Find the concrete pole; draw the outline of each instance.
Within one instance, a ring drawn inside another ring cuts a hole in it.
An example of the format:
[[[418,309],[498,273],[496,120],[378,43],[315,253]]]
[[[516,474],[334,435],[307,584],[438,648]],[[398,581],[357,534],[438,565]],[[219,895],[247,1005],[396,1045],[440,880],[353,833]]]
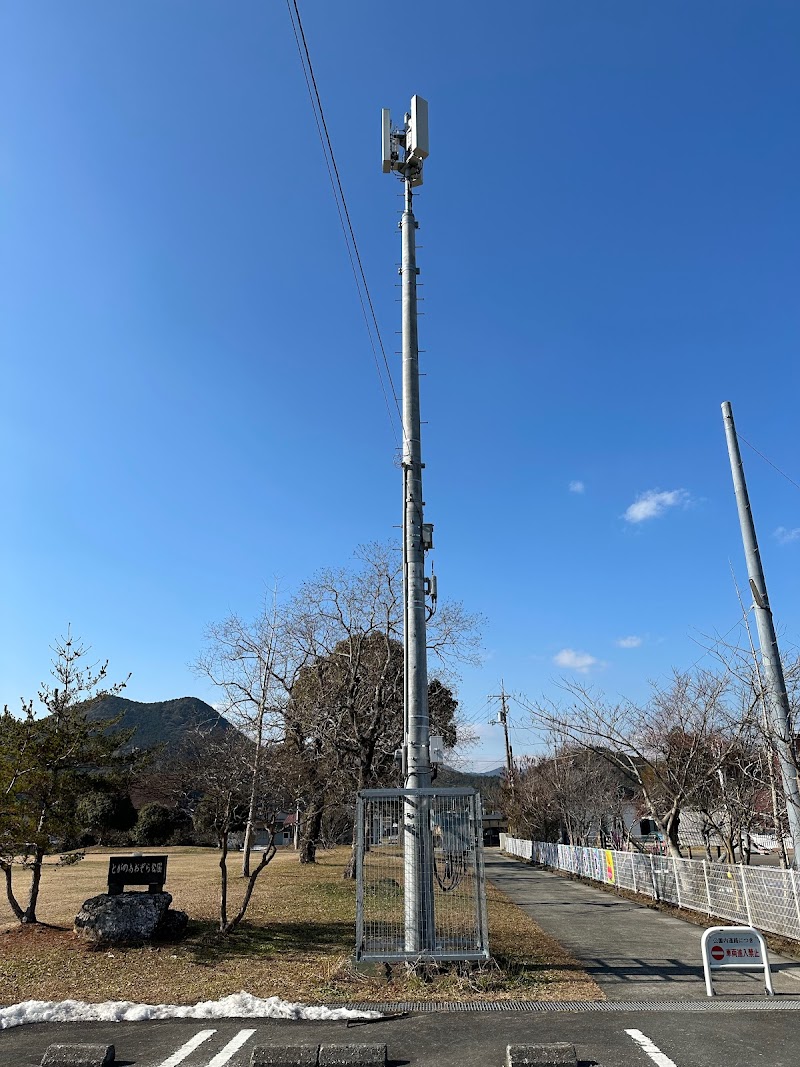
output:
[[[417,314],[417,275],[415,241],[416,221],[413,214],[411,184],[406,181],[406,206],[401,220],[402,242],[402,363],[405,499],[405,544],[404,549],[407,585],[407,627],[406,640],[408,660],[407,694],[408,698],[408,725],[407,788],[425,788],[431,785],[431,770],[429,756],[429,731],[424,553],[422,532],[423,510]]]
[[[429,752],[430,728],[429,724],[423,527],[423,508],[417,311],[416,221],[413,212],[411,179],[407,177],[405,183],[405,207],[400,225],[402,237],[401,278],[402,315],[403,474],[405,490],[403,555],[406,599],[405,619],[406,771],[405,788],[422,789],[431,787],[431,770]],[[431,838],[428,799],[406,799],[405,808],[405,922],[406,952],[422,952],[434,950],[433,884]]]
[[[732,411],[731,404],[727,401],[722,404],[723,419],[750,584],[754,600],[754,609],[766,686],[765,699],[770,708],[775,746],[781,768],[789,831],[793,852],[792,866],[797,870],[800,859],[800,795],[790,722],[790,710],[781,660],[756,535]]]
[[[770,709],[766,698],[764,683],[748,617],[741,595],[740,590],[731,565],[732,575],[746,630],[755,672],[754,688],[761,704],[764,736],[774,827],[781,856],[781,866],[786,869],[790,866],[785,840],[781,825],[775,768]]]

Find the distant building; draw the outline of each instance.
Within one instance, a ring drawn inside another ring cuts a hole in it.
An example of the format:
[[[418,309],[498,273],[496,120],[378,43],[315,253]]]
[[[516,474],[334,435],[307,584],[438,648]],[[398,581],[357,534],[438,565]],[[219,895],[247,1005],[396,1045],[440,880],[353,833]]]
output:
[[[500,833],[508,833],[508,820],[506,816],[499,812],[493,812],[489,813],[484,813],[482,817],[483,841],[484,846],[492,847],[500,845]]]
[[[293,846],[296,818],[296,813],[277,812],[273,842],[276,847],[289,847]],[[263,824],[256,824],[253,844],[253,848],[263,848],[269,845],[272,839],[270,827]],[[244,833],[231,834],[230,841],[231,848],[242,848],[244,843]]]

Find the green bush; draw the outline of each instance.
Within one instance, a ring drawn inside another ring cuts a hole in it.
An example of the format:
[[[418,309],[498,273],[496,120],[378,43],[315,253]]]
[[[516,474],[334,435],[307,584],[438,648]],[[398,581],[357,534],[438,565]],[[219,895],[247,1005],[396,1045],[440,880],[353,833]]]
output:
[[[152,803],[143,806],[139,811],[137,821],[133,831],[133,838],[137,844],[149,846],[162,845],[167,843],[175,831],[178,813],[158,803]]]

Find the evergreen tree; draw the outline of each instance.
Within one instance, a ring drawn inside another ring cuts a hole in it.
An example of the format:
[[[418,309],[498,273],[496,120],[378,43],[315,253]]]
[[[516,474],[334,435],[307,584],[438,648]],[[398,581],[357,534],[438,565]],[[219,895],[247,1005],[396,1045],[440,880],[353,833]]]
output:
[[[76,813],[78,800],[95,788],[97,776],[116,772],[132,758],[119,755],[120,748],[130,739],[130,731],[113,730],[119,720],[88,721],[87,713],[95,701],[110,693],[120,692],[125,682],[106,687],[107,663],[86,665],[82,662],[89,649],[68,633],[55,643],[51,672],[57,684],[43,683],[37,695],[44,714],[36,716],[33,701],[23,702],[21,719],[12,715],[6,707],[0,720],[0,765],[0,868],[5,876],[7,897],[13,913],[21,923],[36,923],[43,860],[48,851],[75,836],[81,829]],[[13,874],[15,866],[31,873],[24,907]]]

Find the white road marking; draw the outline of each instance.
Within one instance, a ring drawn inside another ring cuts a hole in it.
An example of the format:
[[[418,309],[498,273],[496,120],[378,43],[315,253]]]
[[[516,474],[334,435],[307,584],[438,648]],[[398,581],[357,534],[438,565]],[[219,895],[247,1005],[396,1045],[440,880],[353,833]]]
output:
[[[215,1029],[201,1030],[175,1052],[159,1065],[159,1067],[176,1067],[203,1043],[211,1037],[216,1031]]]
[[[208,1064],[207,1067],[224,1067],[238,1050],[246,1043],[249,1038],[257,1032],[255,1029],[246,1029],[238,1032]]]
[[[636,1029],[626,1029],[625,1031],[633,1040],[639,1044],[642,1049],[658,1067],[677,1067],[671,1058],[659,1050],[657,1046],[645,1035],[640,1031]]]

